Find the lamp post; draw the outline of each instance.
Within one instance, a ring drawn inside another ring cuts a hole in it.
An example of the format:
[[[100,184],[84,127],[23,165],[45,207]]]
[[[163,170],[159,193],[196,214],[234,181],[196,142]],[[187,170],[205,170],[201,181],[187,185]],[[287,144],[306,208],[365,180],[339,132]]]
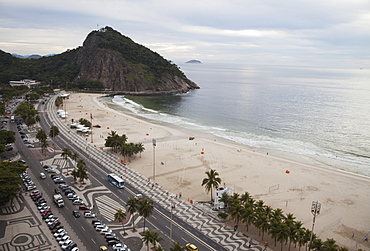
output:
[[[175,195],[174,194],[170,194],[171,200],[171,215],[170,220],[171,218],[170,225],[170,248],[172,244],[172,231],[173,219],[172,215],[173,217],[173,210],[175,207],[175,205],[173,203],[173,199]]]
[[[310,238],[309,247],[309,251],[311,248],[310,249],[312,241],[313,236],[313,232],[315,223],[316,215],[317,217],[320,213],[321,207],[321,203],[320,203],[317,201],[313,201],[311,207],[311,212],[313,216],[313,221],[311,234]]]
[[[93,143],[93,126],[92,121],[93,117],[91,112],[90,116],[90,120],[91,124],[90,128],[91,132],[91,143]]]
[[[153,181],[155,181],[155,151],[156,143],[156,139],[152,139],[153,147],[153,179],[152,177]]]

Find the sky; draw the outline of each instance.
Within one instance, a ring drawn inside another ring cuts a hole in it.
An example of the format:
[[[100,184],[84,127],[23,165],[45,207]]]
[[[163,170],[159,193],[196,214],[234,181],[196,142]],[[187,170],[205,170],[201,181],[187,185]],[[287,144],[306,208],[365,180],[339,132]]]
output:
[[[206,63],[220,62],[273,65],[361,68],[370,68],[370,0],[240,0],[121,0],[0,0],[0,49],[6,52],[24,55],[37,54],[41,55],[56,54],[81,46],[87,35],[93,30],[109,26],[136,42],[145,46],[178,64],[194,59]]]

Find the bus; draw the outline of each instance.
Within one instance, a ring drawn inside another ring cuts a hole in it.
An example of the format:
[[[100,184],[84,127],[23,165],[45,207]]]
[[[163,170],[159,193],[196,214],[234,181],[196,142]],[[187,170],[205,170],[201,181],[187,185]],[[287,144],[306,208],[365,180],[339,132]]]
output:
[[[111,174],[108,174],[108,181],[112,183],[114,185],[119,188],[124,188],[125,184],[124,180],[117,175],[113,173],[109,173]]]

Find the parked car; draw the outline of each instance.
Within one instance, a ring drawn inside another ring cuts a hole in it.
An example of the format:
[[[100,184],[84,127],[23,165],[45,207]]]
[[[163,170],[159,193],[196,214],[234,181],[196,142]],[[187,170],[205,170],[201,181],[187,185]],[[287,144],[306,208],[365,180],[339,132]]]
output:
[[[72,204],[77,205],[82,205],[85,203],[80,199],[76,199],[74,200],[73,200]]]
[[[79,210],[90,210],[90,208],[84,205],[80,205],[82,206],[79,206]]]
[[[114,240],[110,240],[109,242],[108,240],[108,244],[107,242],[108,246],[112,246],[117,244],[121,242],[120,241]]]

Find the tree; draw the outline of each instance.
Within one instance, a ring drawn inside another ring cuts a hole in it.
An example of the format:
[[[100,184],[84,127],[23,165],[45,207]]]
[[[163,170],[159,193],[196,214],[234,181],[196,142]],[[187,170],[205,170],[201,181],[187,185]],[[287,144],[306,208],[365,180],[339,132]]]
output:
[[[205,173],[207,176],[207,178],[204,178],[202,182],[202,186],[205,186],[205,188],[207,192],[211,192],[211,201],[213,201],[213,188],[215,188],[217,189],[221,182],[221,178],[217,176],[219,176],[218,172],[212,169],[210,171],[206,171]]]
[[[1,190],[0,197],[0,205],[4,205],[9,201],[16,197],[19,192],[22,181],[20,174],[26,170],[27,166],[24,165],[18,162],[0,162],[0,192]]]
[[[53,125],[54,126],[51,126],[49,133],[49,137],[53,138],[59,135],[59,131],[58,127]]]
[[[126,214],[120,209],[116,209],[116,213],[114,215],[114,220],[116,220],[121,223],[124,231],[124,235],[126,235],[125,229],[124,226],[124,222],[123,222],[126,218]]]
[[[81,181],[82,183],[84,179],[88,179],[87,169],[86,164],[84,160],[80,159],[77,164],[77,170],[80,183]]]
[[[147,249],[149,250],[149,243],[152,243],[154,247],[155,250],[157,243],[163,240],[160,236],[159,238],[159,233],[154,231],[148,230],[147,230],[143,232],[143,236],[142,238],[143,242],[147,245]]]
[[[140,154],[140,158],[141,158],[141,154],[145,149],[144,145],[141,143],[137,143],[136,146],[137,152],[141,153]]]
[[[173,244],[171,248],[170,246],[170,251],[181,251],[185,250],[185,247],[183,246],[182,245],[180,242],[176,242],[174,243]]]
[[[135,231],[135,222],[134,215],[136,211],[137,213],[138,209],[138,202],[135,198],[131,197],[131,199],[130,197],[126,204],[128,208],[127,209],[128,212],[132,215],[133,219],[133,231]]]
[[[49,145],[46,139],[44,139],[41,141],[41,145],[42,153],[44,153],[44,150],[46,154],[46,151],[45,151],[48,146],[49,146]]]
[[[146,218],[147,218],[151,215],[152,215],[154,208],[153,201],[145,198],[141,200],[140,199],[138,209],[139,215],[144,217],[144,232],[145,230],[145,226]]]
[[[240,203],[239,201],[239,203],[235,203],[231,209],[230,210],[230,215],[232,219],[237,223],[235,224],[239,224],[240,219],[241,221],[243,211],[243,207]]]
[[[155,249],[157,244],[157,243],[163,240],[164,239],[160,237],[158,232],[152,231],[151,237],[152,235],[151,242],[154,246]]]
[[[61,155],[65,161],[65,163],[67,167],[67,174],[68,172],[68,166],[67,162],[68,158],[71,154],[71,150],[68,148],[63,148]]]
[[[36,135],[36,140],[37,138],[40,142],[40,143],[45,140],[47,139],[47,135],[45,131],[43,129],[39,129]]]

